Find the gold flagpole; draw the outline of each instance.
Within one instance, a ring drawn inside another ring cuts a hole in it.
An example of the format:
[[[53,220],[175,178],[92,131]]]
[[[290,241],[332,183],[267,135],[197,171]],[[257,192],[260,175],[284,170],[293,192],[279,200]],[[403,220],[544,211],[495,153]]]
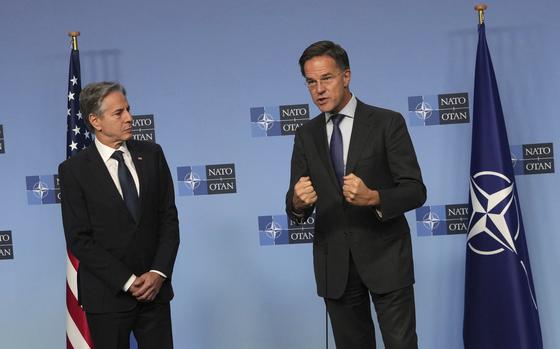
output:
[[[484,12],[487,8],[487,5],[485,4],[478,4],[474,7],[477,12],[478,12],[479,16],[479,24],[483,24],[484,22]]]
[[[80,36],[80,32],[76,31],[73,31],[68,33],[72,40],[72,49],[73,51],[77,51],[78,49],[78,36]]]

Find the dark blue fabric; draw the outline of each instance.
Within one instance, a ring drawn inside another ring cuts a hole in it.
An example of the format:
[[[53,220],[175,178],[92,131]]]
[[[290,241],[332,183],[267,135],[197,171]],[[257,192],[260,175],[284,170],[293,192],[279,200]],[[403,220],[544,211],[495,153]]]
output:
[[[139,209],[140,207],[138,193],[131,173],[125,163],[123,156],[123,151],[117,150],[112,154],[112,158],[118,161],[118,176],[124,200],[126,205],[136,222],[138,222],[139,214]]]
[[[79,98],[81,91],[80,60],[78,50],[72,50],[71,52],[69,69],[67,105],[67,139],[66,154],[68,159],[91,144],[92,138],[85,124],[85,116],[80,113],[79,106]]]
[[[466,349],[539,349],[543,347],[536,296],[533,283],[523,224],[516,187],[503,112],[493,67],[486,40],[484,23],[479,28],[479,38],[476,61],[474,94],[471,163],[470,217],[466,256],[465,304],[463,338]]]
[[[343,142],[342,135],[339,125],[345,115],[339,114],[334,114],[330,119],[333,124],[333,131],[331,136],[330,145],[330,153],[331,159],[335,173],[339,181],[341,189],[343,185],[344,169],[343,146]]]

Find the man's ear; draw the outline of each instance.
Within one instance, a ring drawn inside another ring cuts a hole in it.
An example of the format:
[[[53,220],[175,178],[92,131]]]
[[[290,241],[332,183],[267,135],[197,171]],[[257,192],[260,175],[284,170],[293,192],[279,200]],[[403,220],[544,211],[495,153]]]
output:
[[[89,121],[92,126],[95,130],[95,132],[97,132],[101,131],[101,127],[100,120],[98,116],[92,113],[88,115]]]
[[[350,69],[346,69],[343,74],[343,80],[345,89],[346,88],[348,87],[351,79],[351,73]]]

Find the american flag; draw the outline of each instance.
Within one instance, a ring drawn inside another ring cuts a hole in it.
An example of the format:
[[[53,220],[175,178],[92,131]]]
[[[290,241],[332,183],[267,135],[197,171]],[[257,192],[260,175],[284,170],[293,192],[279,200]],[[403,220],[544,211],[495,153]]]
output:
[[[92,141],[92,137],[85,125],[84,116],[80,113],[79,106],[79,96],[81,91],[79,51],[76,49],[72,49],[70,59],[67,103],[67,158],[71,157],[88,146]],[[75,256],[67,249],[67,281],[66,288],[67,320],[66,341],[68,349],[88,349],[93,348],[93,344],[90,333],[85,313],[78,302],[77,279],[77,273],[79,262]]]

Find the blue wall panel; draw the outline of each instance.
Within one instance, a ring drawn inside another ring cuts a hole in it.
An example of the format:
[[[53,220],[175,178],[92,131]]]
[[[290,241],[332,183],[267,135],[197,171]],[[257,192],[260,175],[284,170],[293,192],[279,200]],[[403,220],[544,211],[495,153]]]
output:
[[[467,92],[471,99],[477,38],[477,18],[471,1],[450,2],[435,0],[424,2],[392,1],[224,1],[193,2],[173,1],[23,1],[5,1],[0,16],[0,124],[3,130],[5,152],[0,154],[0,231],[12,232],[14,259],[0,260],[0,334],[3,348],[64,347],[65,335],[65,251],[59,204],[28,205],[25,176],[52,176],[65,156],[67,74],[70,47],[66,32],[78,29],[82,69],[82,86],[92,81],[119,80],[126,86],[134,114],[154,114],[157,140],[164,148],[177,187],[176,167],[235,163],[237,193],[177,197],[182,238],[174,276],[176,297],[171,304],[176,348],[304,349],[324,346],[324,308],[322,300],[316,296],[310,244],[259,246],[258,216],[283,214],[293,136],[252,137],[250,111],[252,107],[309,104],[311,117],[317,114],[301,78],[297,61],[303,49],[312,42],[329,38],[343,45],[349,53],[352,71],[351,90],[364,102],[394,109],[408,117],[408,97]],[[526,2],[498,0],[490,2],[487,14],[487,35],[498,81],[511,145],[559,142],[560,122],[557,114],[560,86],[559,2],[535,0],[528,9]],[[415,264],[418,331],[421,348],[462,348],[465,235],[417,236],[415,212],[406,214],[412,229]],[[558,177],[557,173],[517,176],[517,181],[540,312],[545,348],[560,348],[560,306],[557,298],[560,242]],[[412,127],[408,122],[428,190],[427,205],[467,203],[471,123]]]

